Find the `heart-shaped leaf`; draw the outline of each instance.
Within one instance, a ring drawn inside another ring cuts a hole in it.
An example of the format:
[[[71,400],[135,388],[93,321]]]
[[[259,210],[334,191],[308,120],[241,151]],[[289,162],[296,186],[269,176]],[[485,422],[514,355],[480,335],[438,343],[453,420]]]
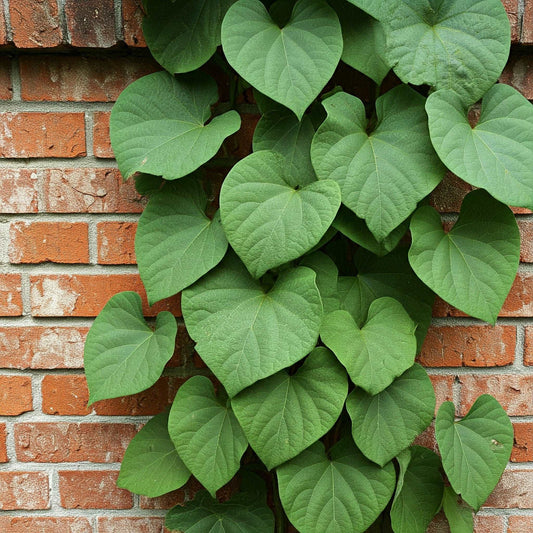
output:
[[[490,323],[494,323],[515,278],[519,262],[520,242],[519,230],[513,214],[509,208],[491,197],[488,193],[482,190],[477,190],[468,194],[463,201],[459,218],[449,234],[444,232],[438,212],[428,206],[421,207],[412,218],[411,223],[412,244],[409,253],[409,260],[413,269],[421,280],[445,300],[466,313]]]
[[[338,270],[336,265],[332,259],[323,252],[316,252],[306,256],[299,262],[300,266],[305,266],[310,268],[316,272],[316,282],[322,301],[324,314],[340,309],[338,290]]]
[[[364,532],[375,520],[387,504],[393,493],[395,482],[395,474],[392,462],[382,468],[365,459],[350,439],[345,438],[334,446],[327,457],[322,443],[318,442],[290,461],[277,468],[280,496],[284,509],[293,525],[302,533],[322,533],[326,531],[358,533]]]
[[[384,22],[387,44],[387,59],[400,79],[406,83],[418,85],[429,85],[437,89],[453,89],[467,105],[474,103],[497,81],[507,61],[510,47],[510,24],[501,0],[449,0],[437,2],[430,0],[407,2],[403,0],[389,0],[381,3],[388,13]]]
[[[326,315],[321,326],[320,335],[324,344],[330,348],[345,367],[354,383],[372,395],[378,394],[391,384],[393,380],[413,365],[416,351],[415,325],[400,303],[391,298],[385,297],[373,301],[368,312],[368,318],[364,326],[360,329],[354,319],[348,312],[341,310]]]
[[[453,403],[447,402],[442,404],[437,415],[435,429],[437,442],[441,453],[443,466],[452,487],[477,512],[494,488],[506,466],[512,450],[514,434],[512,425],[507,415],[496,399],[489,395],[482,395],[475,402],[466,416],[458,422],[454,422],[455,412]]]
[[[250,155],[235,165],[224,181],[220,196],[222,223],[230,244],[243,261],[252,275],[257,278],[270,269],[281,265],[299,257],[310,250],[318,243],[333,221],[340,205],[340,189],[333,180],[309,181],[300,175],[294,176],[287,174],[288,168],[283,157],[273,152],[261,151]]]
[[[376,0],[345,0],[348,2],[364,11],[369,14],[376,19],[381,21],[385,19],[388,14],[388,10],[392,7],[392,0],[376,2]]]
[[[222,21],[228,9],[236,0],[179,0],[179,2],[170,2],[166,0],[144,0],[147,14],[143,20],[143,33],[150,51],[156,60],[167,70],[171,73],[184,73],[192,71],[202,66],[213,55],[221,41],[221,27]]]
[[[152,196],[139,221],[135,241],[135,248],[139,272],[151,304],[179,292],[199,279],[222,260],[227,250],[227,241],[217,212],[211,221],[206,215],[207,199],[201,185],[195,177],[183,179],[166,187]]]
[[[270,290],[266,290],[248,274],[244,266],[233,254],[229,254],[219,266],[185,291],[182,296],[182,309],[188,332],[197,343],[196,348],[201,357],[220,380],[231,397],[250,385],[279,371],[299,361],[315,347],[322,318],[322,306],[313,270],[303,267],[283,271]]]
[[[441,462],[439,457],[432,451],[426,448],[418,446],[413,446],[400,454],[397,458],[400,468],[398,483],[391,510],[391,524],[395,533],[425,533],[428,526],[440,508],[443,495],[444,485],[441,473]]]
[[[443,510],[447,519],[451,533],[472,533],[474,527],[473,512],[471,507],[464,503],[451,487],[445,486],[442,504]]]
[[[257,383],[240,393],[232,399],[232,407],[253,449],[269,470],[296,456],[324,435],[336,422],[343,408],[348,390],[348,383],[346,373],[330,351],[322,347],[317,347],[306,359],[304,363],[295,374],[291,375],[283,371]]]
[[[476,126],[472,128],[468,120],[468,107],[462,103],[459,96],[453,90],[442,90],[430,95],[426,104],[429,120],[431,139],[436,150],[442,160],[450,170],[472,185],[486,189],[493,196],[505,204],[533,208],[533,177],[531,171],[533,167],[533,105],[517,91],[510,86],[499,84],[490,89],[483,98],[481,115]]]
[[[89,392],[89,405],[100,400],[135,394],[151,387],[160,377],[166,364],[173,355],[177,330],[176,320],[170,312],[164,311],[158,314],[154,331],[144,320],[140,295],[134,292],[123,292],[112,296],[93,323],[86,340],[84,354],[84,364]]]
[[[125,180],[138,171],[158,175],[170,180],[180,178],[193,172],[216,154],[225,138],[237,131],[240,126],[240,117],[235,110],[215,117],[207,124],[211,116],[211,106],[218,101],[217,83],[204,73],[196,72],[176,78],[165,72],[157,72],[135,81],[122,92],[112,110],[110,122],[110,137],[119,168]]]
[[[423,97],[407,86],[398,86],[376,100],[377,124],[371,133],[367,132],[368,124],[363,103],[356,97],[341,91],[323,101],[328,117],[317,131],[313,140],[311,151],[313,165],[319,179],[334,179],[341,187],[342,203],[366,221],[369,229],[378,241],[382,241],[414,211],[418,202],[431,192],[443,178],[445,172],[430,142]]]
[[[358,388],[353,391],[349,396],[346,403],[346,407],[352,421],[352,435],[356,444],[366,457],[382,466],[391,460],[412,443],[416,436],[426,429],[432,421],[435,410],[435,393],[431,382],[425,371],[420,365],[416,364],[396,379],[385,390],[374,396],[369,394]]]
[[[216,396],[212,382],[206,376],[194,376],[185,382],[179,389],[175,397],[170,413],[168,424],[169,433],[179,455],[185,464],[197,479],[214,497],[217,490],[231,480],[240,468],[240,460],[248,445],[246,437],[224,395]]]
[[[260,0],[238,0],[228,11],[222,26],[222,43],[225,54],[229,63],[245,80],[269,97],[292,110],[299,119],[332,76],[341,57],[343,45],[341,27],[336,13],[323,0],[299,0],[294,7],[292,15],[286,25],[281,28],[273,20]]]
[[[164,412],[152,418],[131,441],[123,458],[117,483],[118,487],[126,489],[134,493],[152,497],[157,497],[182,487],[189,479],[190,473],[179,456],[169,435],[167,426],[168,422],[168,412]]]

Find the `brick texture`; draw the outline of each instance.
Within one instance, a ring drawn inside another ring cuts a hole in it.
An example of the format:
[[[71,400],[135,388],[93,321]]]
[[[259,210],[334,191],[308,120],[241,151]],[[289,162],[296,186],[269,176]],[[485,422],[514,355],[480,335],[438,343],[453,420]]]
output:
[[[12,66],[11,58],[0,56],[0,100],[11,100],[13,96],[13,88],[11,72]]]
[[[9,461],[8,456],[6,442],[7,432],[5,423],[1,423],[3,424],[0,424],[0,463],[5,463]]]
[[[126,222],[103,222],[98,224],[97,228],[98,248],[98,262],[102,264],[136,264],[134,243],[137,224]]]
[[[533,470],[522,469],[524,470],[508,470],[504,472],[501,479],[493,492],[484,504],[485,507],[492,507],[506,509],[516,508],[517,509],[528,509],[533,507]]]
[[[533,5],[531,4],[531,0],[526,0],[524,14],[523,18],[522,37],[521,39],[522,43],[531,45],[533,42]]]
[[[23,517],[5,516],[0,518],[0,530],[4,533],[27,533],[31,532],[48,533],[93,533],[93,529],[90,522],[87,518],[81,517]]]
[[[530,533],[533,529],[533,516],[510,516],[509,519],[507,533]]]
[[[93,130],[93,152],[96,157],[101,158],[113,158],[114,154],[111,145],[109,134],[109,130],[110,112],[95,112],[93,118],[94,127]]]
[[[103,517],[98,519],[98,529],[99,533],[162,533],[169,530],[164,529],[164,519],[157,517]]]
[[[22,314],[21,281],[21,276],[18,274],[0,274],[0,316],[19,316]]]
[[[51,48],[62,44],[63,39],[63,35],[60,23],[58,4],[57,0],[10,0],[9,4],[9,8],[14,44],[19,48]]]
[[[24,213],[36,213],[38,210],[38,200],[37,177],[35,173],[25,169],[16,169],[11,170],[3,169],[0,172],[0,212],[5,214]]]
[[[142,25],[143,11],[142,0],[122,0],[122,22],[124,37],[124,42],[131,47],[146,47],[146,42],[142,33]]]
[[[0,375],[0,416],[15,416],[32,410],[32,385],[30,376],[12,376]]]
[[[522,93],[527,99],[533,99],[533,58],[528,54],[527,56],[519,56],[510,60],[501,77],[500,81],[501,81],[512,86]]]
[[[5,16],[4,10],[4,6],[0,4],[0,45],[4,45],[8,43],[7,34],[7,30]]]
[[[514,442],[513,451],[511,457],[511,462],[526,462],[533,461],[533,423],[529,422],[514,422]]]
[[[117,43],[115,35],[115,21],[114,4],[113,0],[88,0],[81,2],[78,0],[66,0],[65,5],[65,11],[70,39],[70,44],[76,47],[86,47],[109,48]]]
[[[50,505],[49,494],[49,481],[48,474],[41,472],[0,472],[0,510],[6,511],[11,510],[19,510],[26,509],[31,510],[48,509]]]

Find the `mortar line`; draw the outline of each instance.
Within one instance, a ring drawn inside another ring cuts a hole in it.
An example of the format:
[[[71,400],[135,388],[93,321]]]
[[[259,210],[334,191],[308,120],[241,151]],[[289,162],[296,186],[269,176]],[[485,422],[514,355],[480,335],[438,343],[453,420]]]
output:
[[[9,0],[3,0],[4,11],[4,15],[6,27],[6,34],[8,42],[12,42],[13,40],[13,34],[11,20],[11,16],[9,6],[10,8]]]
[[[19,60],[17,56],[13,56],[11,63],[11,77],[13,93],[11,102],[21,102],[22,98],[22,92],[20,70],[20,65]]]

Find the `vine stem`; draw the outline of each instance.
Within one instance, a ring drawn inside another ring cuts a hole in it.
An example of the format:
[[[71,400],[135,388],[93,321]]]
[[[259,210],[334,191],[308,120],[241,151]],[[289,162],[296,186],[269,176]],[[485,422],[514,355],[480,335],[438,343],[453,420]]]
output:
[[[276,528],[275,529],[276,533],[285,533],[287,530],[287,526],[286,517],[282,505],[279,494],[278,482],[275,476],[272,477],[273,494],[274,512],[275,516]]]

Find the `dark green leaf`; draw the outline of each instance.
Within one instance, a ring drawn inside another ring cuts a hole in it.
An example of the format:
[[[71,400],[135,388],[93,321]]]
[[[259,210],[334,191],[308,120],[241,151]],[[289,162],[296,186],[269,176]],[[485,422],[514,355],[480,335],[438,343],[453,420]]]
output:
[[[471,507],[464,503],[451,487],[447,486],[444,491],[443,501],[442,503],[444,512],[448,521],[451,533],[472,533],[474,530],[473,511]]]

